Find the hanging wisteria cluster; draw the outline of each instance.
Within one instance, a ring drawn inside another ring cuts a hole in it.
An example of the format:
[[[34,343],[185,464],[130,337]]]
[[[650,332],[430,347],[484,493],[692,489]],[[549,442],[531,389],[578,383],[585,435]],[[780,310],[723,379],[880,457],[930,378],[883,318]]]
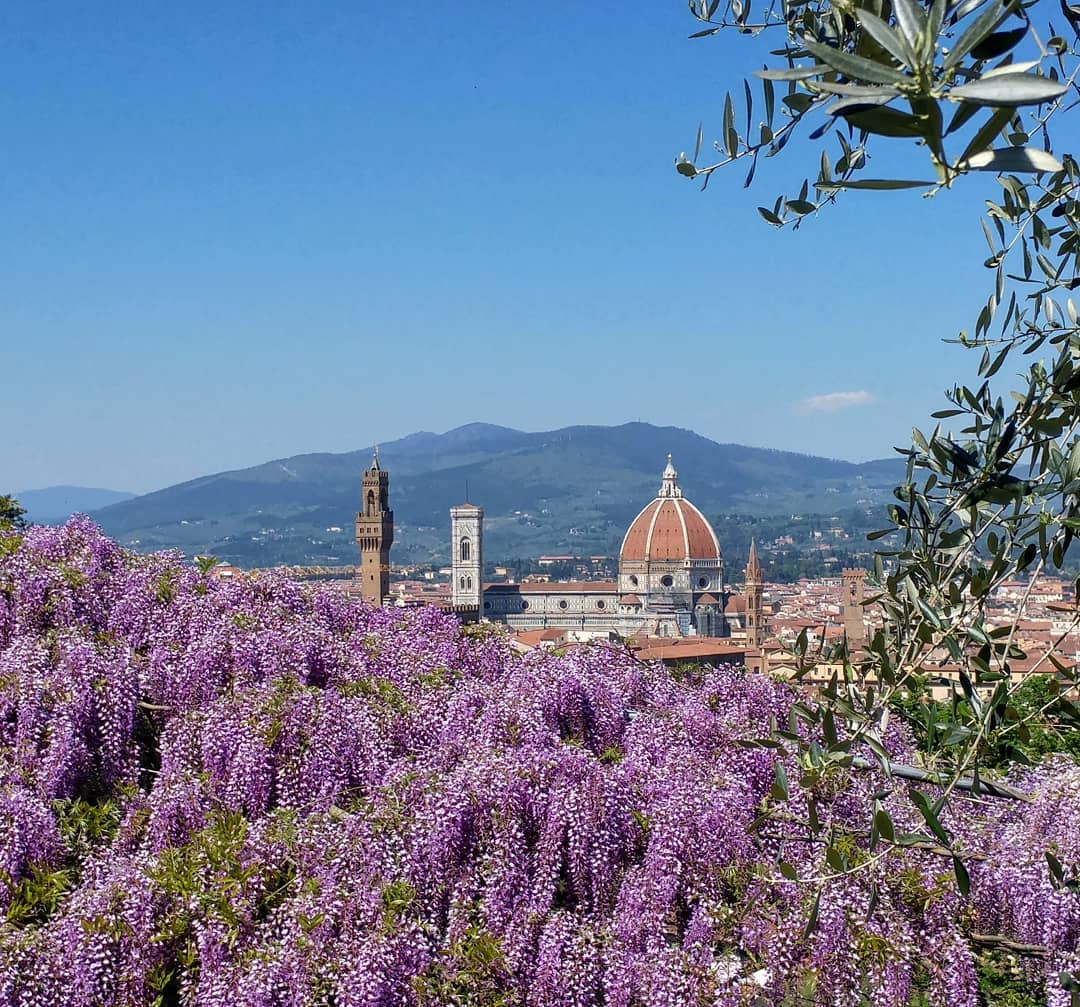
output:
[[[877,799],[900,835],[925,828],[898,781],[842,767],[807,780],[785,752],[744,744],[787,717],[796,696],[783,686],[727,668],[681,677],[605,644],[516,658],[496,631],[466,630],[437,610],[377,610],[267,574],[224,584],[184,565],[177,555],[133,556],[79,517],[62,527],[0,536],[0,1007],[137,1004],[258,1005],[564,1005],[909,1004],[917,993],[934,1005],[977,1004],[973,933],[1039,947],[1028,977],[1053,1006],[1069,1003],[1057,974],[1079,966],[1080,910],[1075,892],[1048,871],[1047,851],[1069,872],[1080,860],[1080,773],[1073,764],[1049,763],[1017,780],[1034,802],[953,801],[946,822],[970,855],[971,893],[958,893],[951,860],[933,845],[871,844],[861,829],[867,806]],[[832,828],[831,854],[806,837],[808,814]],[[891,728],[887,742],[896,759],[913,757],[905,736]]]

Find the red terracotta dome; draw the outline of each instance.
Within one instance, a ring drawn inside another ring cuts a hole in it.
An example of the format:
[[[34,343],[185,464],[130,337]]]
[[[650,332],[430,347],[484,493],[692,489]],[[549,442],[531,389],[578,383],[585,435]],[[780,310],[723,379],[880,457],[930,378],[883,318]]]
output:
[[[719,560],[721,556],[719,542],[711,526],[698,509],[682,496],[670,455],[659,495],[642,510],[631,524],[624,538],[620,554],[620,561],[643,561],[678,562],[688,560]]]

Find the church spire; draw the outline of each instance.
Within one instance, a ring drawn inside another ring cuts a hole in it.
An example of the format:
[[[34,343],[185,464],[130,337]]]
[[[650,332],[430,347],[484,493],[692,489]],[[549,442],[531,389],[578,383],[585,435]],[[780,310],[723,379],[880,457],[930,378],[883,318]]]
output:
[[[745,629],[747,646],[751,648],[760,648],[765,640],[765,614],[763,604],[764,588],[761,569],[756,550],[756,541],[752,538],[745,576],[744,590],[745,608]]]
[[[745,579],[746,583],[762,583],[762,570],[757,556],[755,539],[752,538],[746,570]]]
[[[662,475],[662,484],[658,493],[659,498],[682,498],[682,491],[678,484],[678,474],[672,463],[672,455],[668,452],[667,459],[667,464]]]

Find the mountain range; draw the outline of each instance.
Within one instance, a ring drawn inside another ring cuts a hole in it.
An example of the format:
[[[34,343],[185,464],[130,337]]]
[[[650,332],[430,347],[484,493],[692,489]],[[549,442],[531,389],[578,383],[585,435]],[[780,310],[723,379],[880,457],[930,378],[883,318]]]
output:
[[[21,491],[15,495],[27,512],[27,518],[37,523],[48,524],[64,520],[73,513],[94,511],[112,504],[133,498],[135,494],[116,490],[65,485]]]
[[[536,433],[476,422],[442,434],[420,432],[380,446],[380,462],[390,473],[391,505],[395,512],[394,563],[444,561],[448,554],[449,507],[467,498],[485,508],[485,554],[489,560],[553,553],[613,555],[631,518],[655,495],[668,452],[672,453],[685,493],[720,530],[725,516],[876,515],[904,472],[900,458],[858,463],[717,442],[684,429],[631,422],[620,426],[576,426]],[[373,448],[349,452],[305,454],[199,478],[94,510],[93,517],[120,542],[140,550],[176,548],[190,554],[209,553],[246,567],[285,563],[338,565],[355,562],[352,522],[360,498],[360,472],[370,464]]]

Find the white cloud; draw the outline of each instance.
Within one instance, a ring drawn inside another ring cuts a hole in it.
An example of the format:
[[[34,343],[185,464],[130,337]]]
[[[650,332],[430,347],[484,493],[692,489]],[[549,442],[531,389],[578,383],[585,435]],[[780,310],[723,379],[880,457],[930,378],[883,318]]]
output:
[[[815,413],[830,413],[854,407],[872,404],[875,400],[872,394],[864,390],[834,392],[811,396],[796,403],[793,408],[796,413],[804,415]]]

